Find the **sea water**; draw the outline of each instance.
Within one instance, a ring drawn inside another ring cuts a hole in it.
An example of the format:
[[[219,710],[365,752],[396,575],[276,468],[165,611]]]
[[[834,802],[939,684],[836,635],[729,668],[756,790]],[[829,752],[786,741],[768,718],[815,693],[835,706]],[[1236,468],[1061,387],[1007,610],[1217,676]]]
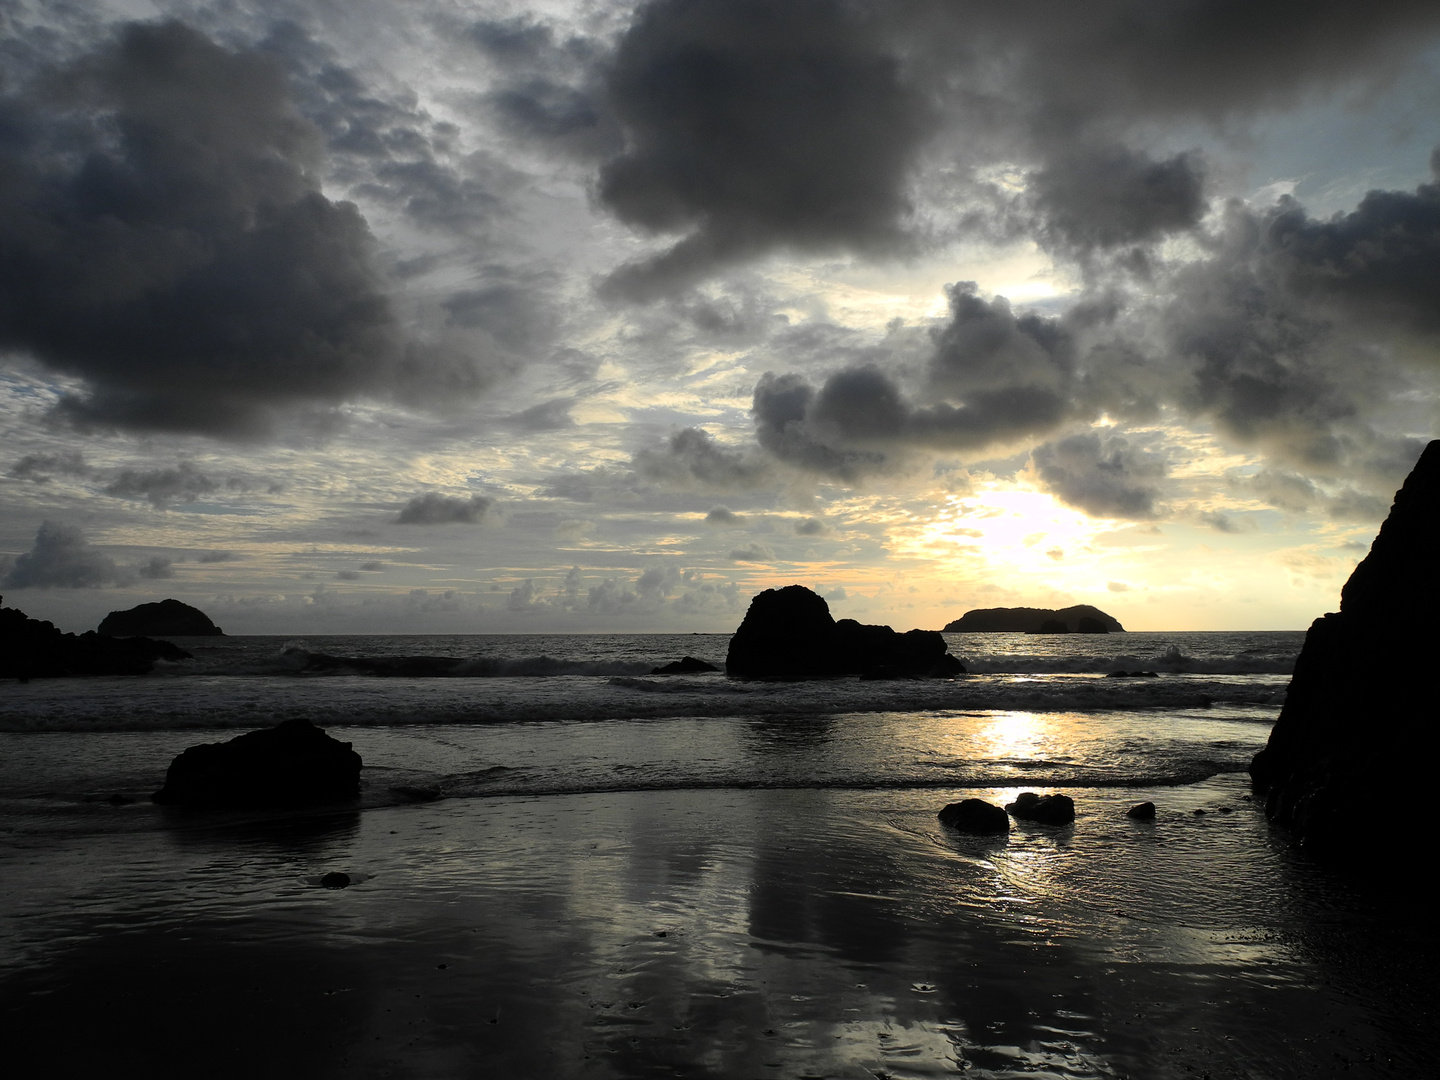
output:
[[[933,788],[1021,783],[1091,787],[1173,785],[1243,771],[1272,725],[1303,638],[1298,632],[1091,635],[951,634],[947,642],[971,674],[951,680],[738,680],[722,674],[651,675],[662,664],[689,655],[723,668],[727,635],[519,635],[177,639],[195,655],[143,677],[42,680],[0,687],[0,809],[17,828],[24,818],[105,798],[140,800],[158,786],[168,761],[186,745],[301,716],[354,743],[366,764],[367,799],[383,803],[387,786],[429,786],[451,797],[717,787]],[[445,658],[445,678],[410,673],[437,669],[434,659]],[[83,814],[71,812],[66,826],[82,828]],[[99,808],[95,821],[118,816]]]
[[[1301,633],[1125,634],[1102,636],[946,635],[972,674],[951,680],[744,681],[719,673],[657,677],[651,669],[685,655],[723,664],[724,635],[227,638],[182,641],[197,657],[141,678],[55,680],[0,686],[0,1008],[24,1041],[64,1048],[61,1063],[86,1070],[228,1048],[211,1066],[228,1075],[853,1077],[988,1076],[1141,1077],[1375,1075],[1425,1068],[1436,1000],[1429,973],[1436,931],[1402,892],[1309,864],[1250,799],[1244,770],[1279,713]],[[357,806],[320,815],[188,814],[148,802],[172,756],[188,745],[302,715],[356,746],[365,763]],[[1023,826],[998,839],[963,838],[934,819],[945,802],[974,795],[1003,804],[1023,789],[1066,791],[1078,805],[1072,827]],[[90,1057],[63,1036],[78,1011],[114,1045]],[[1160,807],[1153,823],[1124,816],[1142,798]],[[352,879],[342,892],[321,887],[332,870]],[[263,1028],[264,1037],[235,1038],[235,1023]]]

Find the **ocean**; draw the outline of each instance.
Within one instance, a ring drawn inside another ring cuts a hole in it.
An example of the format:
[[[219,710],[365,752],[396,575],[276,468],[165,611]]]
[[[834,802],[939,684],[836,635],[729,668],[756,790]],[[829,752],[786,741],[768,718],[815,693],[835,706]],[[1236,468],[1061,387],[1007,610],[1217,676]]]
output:
[[[1381,1075],[1428,1062],[1419,1033],[1433,1029],[1435,930],[1392,891],[1308,863],[1251,802],[1244,770],[1278,715],[1303,632],[945,635],[971,674],[951,680],[742,681],[717,673],[656,677],[651,669],[686,655],[723,665],[728,635],[523,635],[176,638],[196,656],[143,677],[46,680],[0,686],[0,1010],[33,1040],[57,1040],[78,1014],[101,1026],[106,1053],[65,1045],[73,1067],[107,1067],[226,1045],[225,1074],[424,1076],[1220,1076]],[[187,813],[148,802],[172,757],[188,745],[303,716],[353,745],[365,762],[358,805],[327,813]],[[1002,803],[1026,789],[1071,794],[1078,820],[1064,829],[1019,825],[1000,841],[958,836],[934,820],[946,802],[973,795]],[[1124,816],[1140,800],[1158,805],[1153,823]],[[270,1025],[265,1037],[237,1037],[236,1025]],[[344,891],[320,887],[337,870],[352,882]]]

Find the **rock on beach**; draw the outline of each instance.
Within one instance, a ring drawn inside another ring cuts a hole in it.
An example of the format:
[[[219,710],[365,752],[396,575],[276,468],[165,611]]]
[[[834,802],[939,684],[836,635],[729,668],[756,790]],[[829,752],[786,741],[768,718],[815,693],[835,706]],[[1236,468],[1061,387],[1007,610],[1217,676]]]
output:
[[[338,741],[306,719],[291,719],[271,728],[245,733],[223,743],[200,744],[186,749],[170,763],[164,786],[152,796],[156,803],[208,807],[282,807],[324,804],[352,800],[358,795],[361,759],[350,743]]]
[[[1007,804],[1006,808],[1016,819],[1047,825],[1063,825],[1072,823],[1075,819],[1075,808],[1073,800],[1068,796],[1061,794],[1040,795],[1034,792],[1022,792],[1013,803]]]
[[[1010,827],[1010,819],[1005,809],[977,798],[971,798],[945,806],[937,815],[940,822],[960,832],[977,835],[989,835],[1008,834]]]

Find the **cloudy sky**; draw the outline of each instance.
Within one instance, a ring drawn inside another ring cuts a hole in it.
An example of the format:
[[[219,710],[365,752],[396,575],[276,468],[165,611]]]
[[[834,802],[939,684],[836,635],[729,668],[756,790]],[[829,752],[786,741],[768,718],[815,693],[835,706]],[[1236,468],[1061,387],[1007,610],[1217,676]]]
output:
[[[976,606],[1095,603],[1133,629],[1299,628],[1331,608],[1424,442],[1440,431],[1440,4],[1325,0],[732,0],[119,2],[0,0],[0,584],[7,603],[81,631],[111,610],[170,595],[199,605],[231,633],[733,630],[756,590],[800,581],[825,595],[838,616],[932,629]]]

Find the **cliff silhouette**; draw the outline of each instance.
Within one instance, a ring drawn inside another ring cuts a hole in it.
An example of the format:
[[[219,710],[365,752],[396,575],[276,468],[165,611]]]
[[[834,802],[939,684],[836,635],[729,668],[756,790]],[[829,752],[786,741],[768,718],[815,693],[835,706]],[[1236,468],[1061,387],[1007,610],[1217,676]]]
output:
[[[1308,630],[1283,707],[1266,745],[1249,767],[1255,791],[1265,796],[1267,816],[1293,833],[1305,849],[1321,854],[1413,844],[1403,831],[1429,819],[1435,799],[1414,772],[1434,762],[1439,744],[1431,667],[1440,643],[1440,453],[1440,440],[1430,442],[1403,486],[1365,559],[1357,566],[1341,592],[1340,612],[1323,615]]]

